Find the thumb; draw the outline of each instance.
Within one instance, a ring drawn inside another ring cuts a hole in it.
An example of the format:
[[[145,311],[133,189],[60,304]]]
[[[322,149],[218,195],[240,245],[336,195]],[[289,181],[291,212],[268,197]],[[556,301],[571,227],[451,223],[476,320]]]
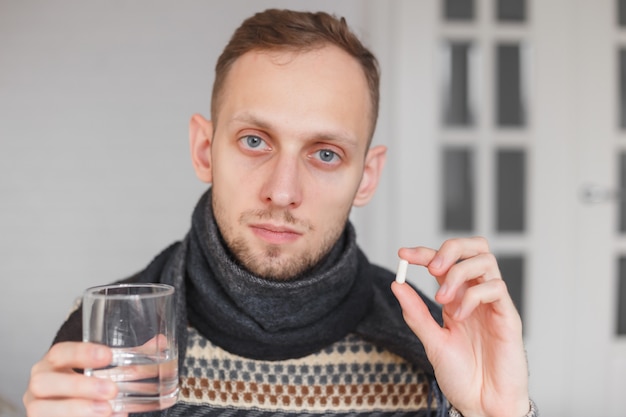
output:
[[[391,286],[392,291],[399,302],[402,310],[404,319],[410,329],[414,332],[424,345],[428,351],[430,345],[438,346],[444,336],[444,331],[432,316],[428,308],[422,299],[412,287],[406,283],[401,284],[394,281]]]

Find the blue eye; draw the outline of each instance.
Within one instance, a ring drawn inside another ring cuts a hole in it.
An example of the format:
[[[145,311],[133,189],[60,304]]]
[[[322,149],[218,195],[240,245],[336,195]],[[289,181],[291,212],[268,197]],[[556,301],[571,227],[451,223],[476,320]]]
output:
[[[256,148],[260,146],[263,142],[263,140],[257,136],[249,135],[245,137],[246,143],[250,148]]]
[[[319,151],[318,150],[319,159],[324,162],[331,162],[335,159],[337,158],[337,154],[333,151],[327,149],[323,149]]]

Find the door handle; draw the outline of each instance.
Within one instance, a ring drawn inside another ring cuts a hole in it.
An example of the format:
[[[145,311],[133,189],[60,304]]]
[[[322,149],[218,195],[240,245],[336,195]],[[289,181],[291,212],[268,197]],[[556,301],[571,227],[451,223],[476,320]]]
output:
[[[624,196],[623,190],[619,189],[613,189],[606,187],[604,187],[597,185],[592,184],[583,186],[581,190],[581,199],[584,203],[591,204],[595,204],[621,200]]]

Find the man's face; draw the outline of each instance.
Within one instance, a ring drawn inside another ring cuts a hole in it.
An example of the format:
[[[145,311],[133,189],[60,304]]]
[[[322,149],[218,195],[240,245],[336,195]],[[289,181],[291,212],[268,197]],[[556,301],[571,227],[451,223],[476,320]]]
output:
[[[213,208],[219,228],[228,246],[240,262],[253,273],[267,278],[284,279],[294,277],[314,265],[331,249],[343,230],[362,178],[370,125],[370,100],[366,78],[356,60],[333,45],[302,53],[255,51],[246,53],[234,63],[226,80],[210,149],[213,190]]]

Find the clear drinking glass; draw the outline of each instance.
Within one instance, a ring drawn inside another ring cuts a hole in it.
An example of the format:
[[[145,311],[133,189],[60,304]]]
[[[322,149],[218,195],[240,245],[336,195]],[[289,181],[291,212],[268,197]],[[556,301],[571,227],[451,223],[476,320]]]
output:
[[[116,398],[111,402],[114,410],[130,413],[158,410],[172,406],[177,401],[178,389],[178,358],[175,332],[176,328],[174,294],[174,287],[163,284],[116,284],[90,288],[85,291],[83,297],[83,341],[103,344],[113,348],[113,360],[109,366],[99,369],[85,369],[85,375],[103,378],[109,378],[117,383],[119,392]]]

